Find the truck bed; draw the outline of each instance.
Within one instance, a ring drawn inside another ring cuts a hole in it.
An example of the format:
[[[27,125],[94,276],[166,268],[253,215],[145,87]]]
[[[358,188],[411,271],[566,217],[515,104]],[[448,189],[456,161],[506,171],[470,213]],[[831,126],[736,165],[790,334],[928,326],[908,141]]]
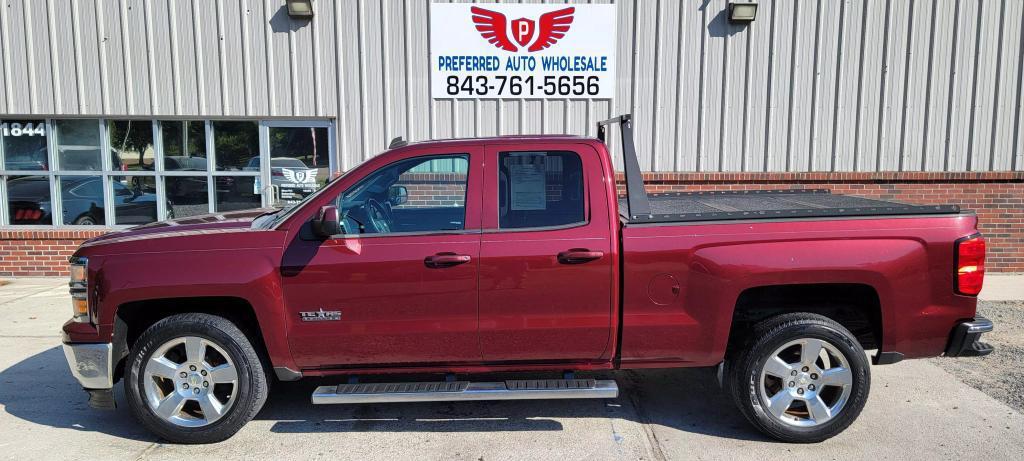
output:
[[[959,214],[960,208],[955,205],[914,205],[848,195],[832,194],[828,189],[796,189],[792,190],[757,190],[662,193],[648,194],[651,214],[629,216],[625,214],[627,197],[619,197],[619,207],[627,223],[671,223],[727,220],[832,217],[946,214]]]

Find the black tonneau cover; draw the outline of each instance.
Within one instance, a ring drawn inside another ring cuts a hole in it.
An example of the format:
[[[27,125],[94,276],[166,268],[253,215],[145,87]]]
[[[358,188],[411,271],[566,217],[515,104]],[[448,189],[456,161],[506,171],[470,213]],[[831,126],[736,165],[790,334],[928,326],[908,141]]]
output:
[[[961,211],[957,205],[913,205],[875,199],[835,194],[825,189],[717,191],[647,194],[642,180],[632,135],[631,114],[626,114],[598,123],[598,138],[605,143],[607,138],[606,127],[616,123],[620,125],[627,195],[619,199],[620,212],[628,223],[666,223],[723,220],[834,217],[904,215],[937,214],[957,214]]]
[[[957,205],[921,206],[861,197],[835,194],[826,189],[758,190],[689,192],[648,194],[651,213],[646,215],[625,216],[629,223],[662,223],[746,219],[869,216],[960,213]],[[626,211],[626,197],[620,197],[620,210]]]

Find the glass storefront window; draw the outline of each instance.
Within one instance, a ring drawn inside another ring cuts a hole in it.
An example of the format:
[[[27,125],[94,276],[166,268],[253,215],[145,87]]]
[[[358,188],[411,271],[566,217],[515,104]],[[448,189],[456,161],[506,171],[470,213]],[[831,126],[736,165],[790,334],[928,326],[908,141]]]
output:
[[[153,137],[153,127],[151,121],[124,120],[113,120],[107,122],[108,141],[111,151],[113,169],[122,171],[154,170],[155,152]]]
[[[330,178],[331,127],[323,121],[187,120],[162,120],[87,118],[62,119],[0,119],[0,227],[14,225],[107,226],[141,225],[161,220],[271,206],[292,206],[320,189]]]
[[[69,171],[102,171],[101,153],[102,149],[100,134],[100,125],[98,119],[72,119],[54,121],[54,135],[59,169]],[[116,170],[120,170],[120,165],[115,163],[111,166]]]
[[[257,208],[261,207],[261,197],[256,189],[256,177],[250,176],[215,176],[217,185],[215,211],[219,212]]]
[[[201,121],[161,121],[161,134],[164,157],[164,169],[170,171],[207,171],[206,136],[205,122]]]
[[[115,212],[115,225],[138,225],[157,221],[158,213],[156,183],[155,177],[149,176],[114,176],[112,180],[113,197]]]
[[[169,176],[164,178],[166,196],[168,203],[168,219],[198,215],[208,213],[208,205],[209,201],[207,176]]]
[[[0,136],[2,140],[4,155],[4,169],[9,170],[38,171],[44,171],[49,169],[47,146],[46,120],[0,120]]]
[[[258,133],[258,124],[254,122],[238,122],[212,121],[216,161],[216,170],[221,171],[258,171],[258,165],[255,170],[251,170],[251,164],[254,159],[258,162],[260,151]]]
[[[327,127],[270,127],[269,132],[271,164],[271,184],[277,187],[278,199],[284,204],[296,203],[322,186],[329,178],[329,141]]]
[[[59,179],[63,224],[68,225],[105,225],[103,182],[101,176],[63,176]]]
[[[11,176],[6,179],[7,200],[9,223],[13,225],[49,225],[53,223],[51,214],[52,206],[49,180],[48,176]]]

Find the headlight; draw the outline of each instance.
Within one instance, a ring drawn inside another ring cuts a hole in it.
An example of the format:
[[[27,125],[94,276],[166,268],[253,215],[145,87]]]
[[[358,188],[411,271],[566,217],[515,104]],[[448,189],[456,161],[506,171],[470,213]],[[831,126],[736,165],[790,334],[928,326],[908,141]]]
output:
[[[70,280],[69,285],[72,302],[73,312],[72,320],[84,323],[90,321],[88,294],[88,274],[87,270],[88,260],[84,257],[73,257],[70,262]]]

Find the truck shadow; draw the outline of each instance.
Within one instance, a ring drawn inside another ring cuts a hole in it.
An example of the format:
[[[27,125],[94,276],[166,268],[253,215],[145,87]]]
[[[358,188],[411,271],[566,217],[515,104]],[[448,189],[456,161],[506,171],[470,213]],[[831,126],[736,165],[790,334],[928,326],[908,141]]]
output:
[[[595,377],[616,379],[620,386],[620,396],[616,399],[576,400],[546,400],[409,403],[348,405],[311,405],[308,398],[317,386],[335,384],[338,379],[277,384],[267,405],[256,419],[278,421],[271,426],[271,431],[277,433],[384,432],[485,432],[552,431],[573,430],[564,424],[574,419],[617,419],[667,427],[683,431],[739,440],[771,441],[754,430],[718,387],[713,369],[677,369],[632,371],[601,374]],[[496,377],[480,376],[476,380],[502,380],[501,376]]]
[[[276,433],[393,432],[453,432],[556,431],[571,430],[571,420],[602,418],[624,420],[731,439],[768,441],[747,423],[715,383],[714,369],[683,369],[679,370],[651,370],[608,373],[598,377],[617,379],[621,388],[620,398],[612,400],[564,400],[410,403],[349,405],[312,405],[309,398],[316,386],[341,382],[338,378],[275,384],[266,405],[256,419],[273,422],[269,430]],[[39,353],[0,371],[0,403],[6,413],[31,423],[80,431],[96,432],[133,440],[155,441],[159,439],[140,426],[129,411],[120,383],[115,390],[118,408],[110,412],[90,409],[84,393],[68,372],[63,354],[58,346]]]

